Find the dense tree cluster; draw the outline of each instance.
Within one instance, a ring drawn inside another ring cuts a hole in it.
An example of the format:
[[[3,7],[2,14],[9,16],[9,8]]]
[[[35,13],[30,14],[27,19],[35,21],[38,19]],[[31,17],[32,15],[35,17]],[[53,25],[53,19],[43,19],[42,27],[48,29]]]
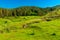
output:
[[[42,8],[31,6],[27,6],[23,7],[20,7],[12,9],[8,9],[0,8],[0,17],[11,16],[41,16],[47,14],[49,12],[55,10],[52,8]]]

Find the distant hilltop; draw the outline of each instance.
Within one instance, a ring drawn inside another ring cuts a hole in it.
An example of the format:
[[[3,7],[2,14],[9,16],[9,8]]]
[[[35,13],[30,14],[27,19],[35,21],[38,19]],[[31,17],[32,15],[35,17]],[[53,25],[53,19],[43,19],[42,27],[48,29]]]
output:
[[[56,10],[59,10],[60,9],[60,5],[56,5],[58,6],[50,7],[43,8],[32,6],[26,6],[15,8],[12,9],[0,8],[0,17],[11,16],[41,16],[45,15],[50,12],[52,12]]]

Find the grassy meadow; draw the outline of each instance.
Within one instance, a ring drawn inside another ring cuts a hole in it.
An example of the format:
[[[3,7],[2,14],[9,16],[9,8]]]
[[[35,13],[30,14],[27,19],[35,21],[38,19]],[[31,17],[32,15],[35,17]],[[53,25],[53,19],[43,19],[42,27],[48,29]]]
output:
[[[56,6],[53,7],[41,8],[33,6],[23,6],[25,7],[21,7],[10,9],[5,8],[7,9],[4,8],[0,8],[0,40],[60,40],[60,6],[54,7]]]
[[[60,19],[55,19],[50,21],[42,20],[41,21],[41,16],[19,16],[17,17],[8,17],[0,18],[0,40],[60,40]]]

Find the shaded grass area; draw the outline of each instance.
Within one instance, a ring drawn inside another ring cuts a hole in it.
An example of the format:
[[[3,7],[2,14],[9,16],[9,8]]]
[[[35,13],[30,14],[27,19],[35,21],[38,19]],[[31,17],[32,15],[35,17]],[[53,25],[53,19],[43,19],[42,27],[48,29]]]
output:
[[[51,20],[51,21],[42,21],[41,20],[36,22],[34,21],[34,22],[33,21],[31,22],[31,20],[33,20],[33,19],[40,19],[40,16],[20,16],[20,17],[16,17],[16,18],[15,17],[8,17],[9,18],[5,17],[5,18],[0,18],[0,40],[60,40],[60,19]],[[25,25],[26,28],[23,28],[23,24],[27,24]],[[31,22],[31,23],[30,22]]]

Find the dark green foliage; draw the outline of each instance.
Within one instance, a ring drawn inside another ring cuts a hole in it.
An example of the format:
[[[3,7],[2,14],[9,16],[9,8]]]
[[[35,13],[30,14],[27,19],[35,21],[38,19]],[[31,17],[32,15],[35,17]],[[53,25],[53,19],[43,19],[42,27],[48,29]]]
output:
[[[56,33],[53,33],[50,35],[55,36],[56,36]]]
[[[48,12],[54,11],[55,9],[51,7],[47,7],[46,9],[45,7],[45,11]]]
[[[37,30],[38,29],[40,30],[43,29],[37,26],[30,26],[30,28],[35,28]]]
[[[35,35],[34,32],[30,34],[28,35]]]
[[[51,19],[46,19],[46,21],[51,21]]]
[[[35,22],[31,22],[34,23],[39,23],[39,21],[33,21]]]
[[[7,23],[7,21],[4,22]]]
[[[56,7],[58,8],[54,7],[41,8],[33,6],[23,6],[25,7],[21,7],[10,9],[0,8],[0,17],[11,16],[41,16],[45,15],[50,12],[54,11],[55,10],[60,8]]]
[[[45,15],[45,13],[44,9],[37,7],[33,7],[35,6],[29,7],[30,6],[26,7],[21,7],[8,10],[10,9],[6,9],[2,8],[0,10],[0,17],[11,16],[40,16]]]
[[[14,13],[15,12],[12,12],[12,16],[15,16]]]

